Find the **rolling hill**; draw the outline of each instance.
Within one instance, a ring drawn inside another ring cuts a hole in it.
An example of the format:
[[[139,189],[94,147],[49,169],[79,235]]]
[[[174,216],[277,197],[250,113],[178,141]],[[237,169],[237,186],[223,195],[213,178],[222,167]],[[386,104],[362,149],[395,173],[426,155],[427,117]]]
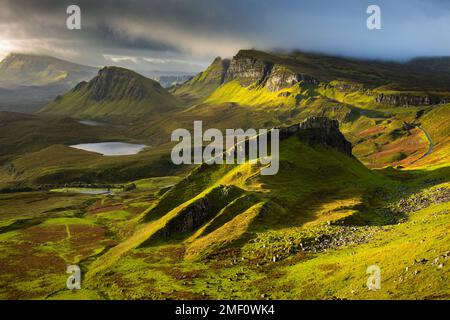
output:
[[[135,155],[123,156],[104,156],[100,154],[72,148],[68,146],[75,144],[113,141],[135,143],[146,142],[134,138],[128,134],[128,128],[108,125],[86,125],[72,118],[55,116],[43,114],[34,115],[8,112],[0,112],[0,190],[20,190],[25,188],[38,189],[42,188],[47,189],[51,186],[62,186],[67,183],[86,184],[122,183],[135,179],[159,176],[163,172],[179,173],[189,169],[189,167],[179,167],[170,162],[170,151],[171,145],[163,145],[149,149]]]
[[[326,118],[310,118],[300,125],[281,130],[283,138],[280,145],[280,172],[273,176],[263,176],[259,174],[260,166],[247,163],[239,165],[201,165],[194,170],[184,179],[163,195],[157,204],[144,212],[141,218],[141,226],[133,236],[99,261],[98,268],[104,268],[106,263],[110,263],[127,251],[133,248],[180,242],[186,244],[186,258],[202,257],[213,255],[232,246],[240,246],[244,240],[249,240],[254,232],[333,220],[340,220],[356,213],[352,208],[365,203],[373,190],[382,186],[387,179],[368,169],[352,156],[345,138],[340,134],[337,121],[331,121]],[[318,216],[306,210],[305,203],[312,207],[318,207],[327,204],[331,212]],[[383,219],[383,217],[370,216],[364,217],[356,215],[361,222],[367,219]],[[340,205],[350,206],[344,210],[338,209]],[[319,174],[322,179],[315,179]]]
[[[72,90],[62,96],[58,97],[53,101],[39,111],[48,114],[69,116],[81,119],[92,119],[122,123],[132,122],[134,121],[150,119],[152,115],[167,112],[176,109],[179,105],[179,101],[163,88],[155,81],[138,74],[133,71],[117,67],[105,67],[99,71],[98,75],[88,82],[81,82],[75,86]]]

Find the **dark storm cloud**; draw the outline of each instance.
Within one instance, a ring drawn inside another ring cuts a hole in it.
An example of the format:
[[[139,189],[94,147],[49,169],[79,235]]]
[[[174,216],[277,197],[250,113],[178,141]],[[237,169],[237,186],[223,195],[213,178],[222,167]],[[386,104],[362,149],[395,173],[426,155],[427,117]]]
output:
[[[255,47],[268,50],[273,49],[289,50],[296,49],[371,58],[402,59],[420,55],[448,55],[450,51],[450,2],[443,0],[381,0],[377,1],[355,0],[327,1],[277,0],[150,0],[145,1],[101,0],[56,1],[48,0],[1,0],[2,8],[0,12],[0,39],[7,39],[14,48],[49,53],[91,64],[120,63],[130,65],[134,64],[141,68],[181,68],[187,70],[196,70],[203,67],[215,55],[230,56],[241,48]],[[82,31],[70,31],[65,28],[66,9],[69,4],[78,4],[82,11]],[[378,4],[382,11],[382,30],[370,31],[366,28],[366,9],[369,4]]]

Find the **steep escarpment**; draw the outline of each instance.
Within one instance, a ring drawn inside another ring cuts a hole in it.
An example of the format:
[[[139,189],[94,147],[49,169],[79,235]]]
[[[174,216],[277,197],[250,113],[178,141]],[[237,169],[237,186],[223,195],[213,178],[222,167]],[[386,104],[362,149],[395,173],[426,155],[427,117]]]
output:
[[[224,82],[236,80],[243,86],[248,86],[253,85],[265,87],[268,91],[273,92],[288,88],[303,81],[307,83],[318,84],[319,82],[311,76],[307,74],[294,72],[288,67],[284,65],[275,63],[271,61],[251,56],[245,51],[240,51],[232,60],[224,78]]]
[[[189,83],[179,86],[174,92],[181,97],[190,97],[189,89],[195,88],[195,99],[189,100],[196,102],[215,103],[234,102],[244,105],[282,105],[292,107],[309,104],[321,99],[328,103],[333,101],[365,108],[371,105],[386,106],[428,106],[448,103],[450,99],[450,75],[446,72],[440,72],[427,65],[435,65],[434,59],[423,63],[419,61],[403,63],[384,61],[371,61],[300,52],[284,53],[268,53],[255,50],[241,50],[229,61],[216,59],[206,71],[199,74]],[[212,76],[215,81],[205,81]]]
[[[179,104],[178,100],[174,97],[165,89],[160,86],[158,82],[147,78],[133,71],[127,69],[116,67],[105,67],[99,71],[98,75],[88,82],[81,82],[65,95],[57,97],[54,101],[43,108],[41,112],[46,113],[69,116],[77,118],[105,120],[115,122],[131,121],[140,119],[140,117],[168,111],[175,109]]]
[[[396,106],[406,106],[404,107],[413,106],[426,106],[444,104],[450,103],[450,97],[444,97],[429,95],[425,95],[421,96],[417,95],[399,94],[380,94],[375,97],[375,102],[380,104],[384,104]]]
[[[272,64],[255,58],[249,57],[243,57],[238,54],[232,59],[229,67],[224,78],[224,82],[228,82],[234,80],[238,80],[242,86],[248,86],[252,84],[260,85],[265,82],[268,75],[273,66]]]
[[[350,156],[352,155],[352,145],[342,134],[339,129],[339,123],[337,120],[333,120],[326,117],[311,117],[300,123],[280,130],[280,137],[284,139],[294,135],[297,135],[300,140],[312,144],[318,144],[335,149],[340,152]]]
[[[230,60],[226,59],[216,58],[208,68],[189,81],[179,86],[172,89],[173,93],[182,99],[188,102],[203,102],[217,91],[218,89],[235,82],[242,88],[255,89],[263,89],[268,92],[274,93],[284,89],[290,88],[299,83],[316,85],[320,83],[316,78],[304,72],[297,72],[289,65],[284,64],[284,61],[276,61],[275,57],[268,54],[261,56],[250,50],[241,50]],[[234,101],[231,94],[229,101]],[[282,96],[286,97],[287,93],[282,93]]]

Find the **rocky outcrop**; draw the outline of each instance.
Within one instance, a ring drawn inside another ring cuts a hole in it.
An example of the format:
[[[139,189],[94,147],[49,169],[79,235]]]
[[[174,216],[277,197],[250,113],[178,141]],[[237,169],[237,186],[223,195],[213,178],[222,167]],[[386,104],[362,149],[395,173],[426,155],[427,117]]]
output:
[[[88,82],[86,81],[82,81],[76,85],[76,86],[71,90],[75,92],[80,91],[88,85]]]
[[[334,89],[343,92],[362,92],[369,93],[369,90],[365,88],[363,84],[351,82],[337,81],[332,81],[332,82],[324,84],[323,83],[323,87],[326,89]]]
[[[216,57],[209,69],[208,78],[210,80],[212,80],[212,82],[219,81],[219,83],[223,83],[225,78],[226,73],[230,65],[230,60],[228,59],[223,59],[219,57]]]
[[[285,128],[280,128],[280,138],[283,139],[296,135],[302,140],[310,144],[318,144],[335,149],[347,155],[352,156],[352,145],[342,134],[339,129],[339,123],[337,120],[333,120],[326,117],[310,117],[301,123]]]
[[[268,75],[272,68],[272,64],[255,58],[247,57],[242,57],[238,55],[232,59],[224,79],[224,82],[228,82],[234,80],[238,80],[242,86],[248,86],[252,84],[262,85],[267,79]]]
[[[294,72],[287,67],[257,58],[238,53],[231,61],[224,78],[224,82],[238,80],[241,85],[245,87],[252,85],[261,86],[267,88],[268,91],[275,92],[292,86],[301,82],[312,84],[319,84],[319,81],[308,75]]]
[[[237,187],[231,185],[229,186],[220,185],[212,190],[204,196],[198,199],[182,209],[180,211],[176,216],[169,220],[166,224],[155,236],[156,237],[162,236],[163,237],[168,238],[175,234],[181,234],[195,230],[218,213],[220,210],[242,194],[243,190]]]
[[[194,230],[200,226],[205,222],[207,217],[211,214],[211,205],[207,197],[201,198],[192,204],[177,217],[172,220],[168,222],[162,233],[166,238],[174,234],[182,233]]]
[[[450,97],[425,96],[407,95],[398,94],[394,94],[388,95],[380,94],[375,97],[375,102],[380,104],[384,104],[398,106],[425,106],[441,104],[450,103]]]
[[[272,92],[279,91],[283,89],[291,87],[296,84],[303,82],[310,84],[318,84],[319,82],[315,79],[305,74],[296,74],[285,67],[279,65],[275,65],[270,71],[268,78],[265,84],[266,88]]]

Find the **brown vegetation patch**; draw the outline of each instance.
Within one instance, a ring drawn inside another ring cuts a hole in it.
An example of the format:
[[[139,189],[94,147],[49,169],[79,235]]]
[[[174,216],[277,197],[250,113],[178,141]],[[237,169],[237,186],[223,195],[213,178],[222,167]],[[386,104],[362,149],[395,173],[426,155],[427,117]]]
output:
[[[191,280],[199,278],[204,278],[205,276],[204,270],[183,270],[176,268],[156,268],[159,270],[165,273],[170,276],[174,279],[179,280]]]
[[[168,259],[170,263],[174,263],[182,261],[184,256],[185,250],[184,246],[167,246],[169,247],[164,247],[160,249],[155,249],[150,252],[148,250],[144,251],[134,252],[133,256],[137,258],[142,259],[147,263],[159,263],[164,260]]]
[[[16,244],[10,247],[12,249],[13,253],[6,258],[0,260],[0,272],[2,275],[7,274],[13,274],[20,278],[31,272],[32,273],[38,272],[42,274],[56,272],[54,273],[65,272],[66,262],[55,253],[46,252],[44,253],[37,250],[33,243],[24,243]]]
[[[369,128],[360,132],[358,135],[359,137],[364,138],[370,137],[375,135],[383,133],[386,129],[385,127],[381,126],[376,126]]]
[[[107,230],[99,226],[73,225],[69,226],[71,235],[70,242],[71,248],[75,251],[76,255],[87,256],[91,255],[93,251],[101,246],[108,246],[116,244],[113,240],[108,237]]]
[[[396,140],[391,143],[385,145],[381,147],[380,151],[375,152],[368,157],[371,159],[371,167],[379,167],[387,165],[395,166],[396,165],[406,165],[410,164],[422,156],[427,150],[428,146],[423,140],[421,136],[421,132],[417,130],[412,130],[410,135]],[[402,154],[404,159],[400,158],[396,161],[395,160],[387,162],[387,160],[391,158],[394,160],[396,155],[401,155]]]
[[[88,214],[91,215],[112,211],[116,211],[121,210],[125,207],[124,206],[123,204],[119,204],[101,205],[95,205],[94,203],[94,206],[89,208]]]
[[[23,233],[22,237],[24,241],[29,241],[35,244],[42,244],[50,242],[56,242],[66,239],[66,230],[64,225],[47,226],[43,226],[39,225],[41,226],[30,227]]]

